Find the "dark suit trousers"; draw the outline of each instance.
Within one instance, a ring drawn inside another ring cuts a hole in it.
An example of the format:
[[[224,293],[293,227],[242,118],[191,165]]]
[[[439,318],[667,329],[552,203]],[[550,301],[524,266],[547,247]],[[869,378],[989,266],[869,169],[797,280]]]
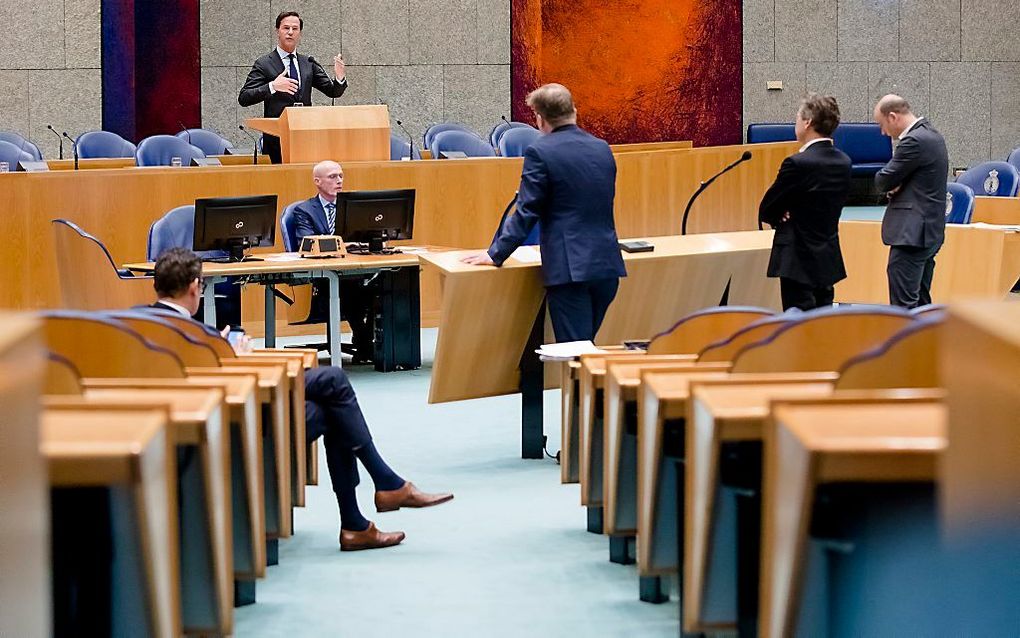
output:
[[[269,156],[272,164],[282,164],[282,151],[279,137],[266,134],[264,134],[263,137],[262,153]]]
[[[306,438],[308,443],[322,436],[332,485],[335,492],[354,487],[359,483],[355,451],[372,441],[371,434],[346,373],[340,368],[329,366],[310,369],[305,374],[306,412]]]
[[[549,312],[557,342],[593,340],[618,289],[619,279],[615,277],[586,282],[576,282],[546,287]]]
[[[909,309],[931,304],[930,290],[935,264],[935,256],[941,247],[941,243],[928,247],[891,246],[887,268],[889,286],[890,304]]]
[[[780,277],[781,298],[784,311],[794,307],[806,311],[821,307],[827,307],[832,305],[834,297],[834,290],[833,286],[823,287],[817,287],[810,284],[804,284],[789,278]]]

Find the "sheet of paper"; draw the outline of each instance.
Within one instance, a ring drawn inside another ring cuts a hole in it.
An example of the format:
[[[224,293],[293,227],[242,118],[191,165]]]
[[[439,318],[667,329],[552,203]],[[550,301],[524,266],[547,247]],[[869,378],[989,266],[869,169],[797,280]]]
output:
[[[541,254],[537,247],[533,246],[520,246],[511,254],[510,258],[514,259],[522,263],[541,263]]]
[[[264,257],[265,261],[280,262],[300,261],[302,259],[299,253],[293,252],[286,253],[271,254]]]
[[[576,341],[572,342],[546,344],[536,350],[542,360],[551,361],[566,361],[575,359],[583,354],[593,354],[602,352],[602,350],[596,346],[590,341]]]
[[[983,222],[976,222],[970,225],[976,227],[982,228],[986,228],[999,229],[999,230],[1016,232],[1020,231],[1020,226],[1016,225],[1005,225],[991,224]]]

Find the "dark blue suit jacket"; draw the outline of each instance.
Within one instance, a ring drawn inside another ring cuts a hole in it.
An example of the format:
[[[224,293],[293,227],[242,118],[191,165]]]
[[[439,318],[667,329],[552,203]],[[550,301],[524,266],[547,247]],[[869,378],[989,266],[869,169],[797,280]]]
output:
[[[331,235],[325,211],[317,195],[296,206],[293,212],[293,220],[295,237],[299,242],[304,236],[317,235]]]
[[[541,137],[526,150],[516,212],[508,217],[499,236],[491,244],[488,253],[496,265],[501,265],[524,240],[537,222],[541,223],[540,241],[543,273],[546,286],[626,276],[626,272],[618,244],[613,215],[616,169],[615,160],[607,143],[587,133],[575,125],[565,125]]]

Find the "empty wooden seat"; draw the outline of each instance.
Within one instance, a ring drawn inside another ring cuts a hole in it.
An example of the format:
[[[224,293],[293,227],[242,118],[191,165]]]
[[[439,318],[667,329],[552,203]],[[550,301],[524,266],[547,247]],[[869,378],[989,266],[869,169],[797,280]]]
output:
[[[941,321],[935,320],[923,320],[906,326],[881,345],[851,358],[841,368],[837,388],[842,389],[916,388],[933,388],[942,386],[939,371],[939,342]]]
[[[63,306],[70,309],[83,310],[96,310],[125,308],[151,302],[153,295],[152,277],[134,277],[120,273],[117,264],[103,243],[68,220],[57,219],[52,222],[56,251],[55,255]]]
[[[697,354],[710,344],[729,337],[742,328],[756,321],[774,316],[774,312],[768,309],[745,307],[729,307],[723,306],[704,310],[693,313],[681,319],[670,329],[654,337],[650,342],[648,348],[648,354]]]

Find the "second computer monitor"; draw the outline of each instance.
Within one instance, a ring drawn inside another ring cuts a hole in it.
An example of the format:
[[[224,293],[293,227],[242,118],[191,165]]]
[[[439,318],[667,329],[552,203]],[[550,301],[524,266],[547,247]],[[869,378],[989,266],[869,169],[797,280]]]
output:
[[[415,196],[415,189],[340,192],[337,201],[336,234],[341,235],[346,242],[368,242],[370,252],[381,252],[385,241],[394,240],[412,239]]]
[[[275,241],[277,198],[276,194],[238,197],[200,198],[195,200],[193,251],[223,250],[229,252],[230,260],[239,261],[250,248],[273,246]]]

